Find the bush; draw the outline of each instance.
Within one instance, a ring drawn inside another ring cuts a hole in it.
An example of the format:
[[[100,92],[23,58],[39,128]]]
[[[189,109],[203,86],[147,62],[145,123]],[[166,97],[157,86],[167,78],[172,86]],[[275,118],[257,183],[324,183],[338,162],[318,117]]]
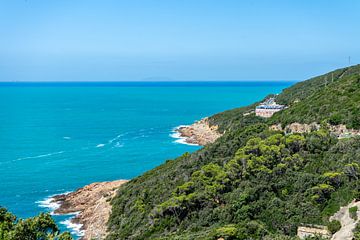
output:
[[[42,213],[35,217],[30,218],[26,219],[17,219],[16,216],[9,212],[4,208],[0,208],[0,239],[3,240],[21,240],[25,239],[32,240],[55,240],[53,239],[62,240],[72,240],[71,235],[67,232],[60,234],[57,226],[55,222],[49,214]]]
[[[352,219],[357,220],[357,215],[358,207],[356,206],[349,208],[349,214]]]
[[[339,222],[340,221],[334,220],[330,222],[329,222],[327,226],[329,231],[333,234],[340,230],[341,226],[341,223]]]
[[[235,225],[230,224],[216,229],[215,230],[214,236],[216,239],[221,238],[226,239],[224,240],[236,239],[237,231],[237,229]]]
[[[357,223],[357,224],[354,230],[353,229],[354,237],[353,239],[356,240],[360,240],[360,223]]]
[[[330,115],[329,123],[333,125],[337,125],[341,123],[342,121],[342,116],[339,114],[337,113],[335,114],[331,116]]]

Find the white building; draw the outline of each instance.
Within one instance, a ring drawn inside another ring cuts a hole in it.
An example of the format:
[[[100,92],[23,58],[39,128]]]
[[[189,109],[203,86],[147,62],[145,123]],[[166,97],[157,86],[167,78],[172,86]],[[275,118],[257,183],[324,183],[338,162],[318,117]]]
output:
[[[274,98],[271,98],[257,106],[255,110],[255,115],[258,116],[268,118],[272,116],[275,113],[284,109],[285,107],[284,105],[280,105],[275,102]]]

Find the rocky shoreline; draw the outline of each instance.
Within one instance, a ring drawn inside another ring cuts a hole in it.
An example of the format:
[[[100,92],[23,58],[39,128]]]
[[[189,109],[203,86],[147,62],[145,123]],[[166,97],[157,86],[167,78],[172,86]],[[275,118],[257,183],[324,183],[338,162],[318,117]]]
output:
[[[107,224],[111,211],[110,201],[115,195],[118,188],[129,180],[116,180],[118,181],[100,182],[92,183],[69,193],[57,195],[52,198],[51,203],[55,203],[60,206],[53,213],[60,215],[75,214],[75,217],[71,218],[71,223],[81,225],[80,230],[82,234],[81,240],[104,239],[107,234]],[[211,126],[207,117],[188,126],[182,126],[174,130],[179,133],[179,137],[184,139],[187,144],[205,145],[213,142],[223,135],[218,132],[218,126]]]
[[[176,129],[176,131],[180,134],[180,138],[184,138],[185,142],[189,144],[194,144],[203,146],[214,142],[220,137],[222,136],[222,134],[218,132],[218,126],[214,125],[210,125],[209,120],[208,118],[204,118],[199,121],[196,122],[191,125],[186,126],[182,126]]]
[[[117,188],[129,180],[116,180],[118,181],[104,182],[98,182],[87,185],[82,188],[80,188],[73,192],[54,196],[51,202],[59,204],[59,208],[54,211],[55,214],[63,215],[76,213],[75,217],[70,220],[74,224],[81,224],[81,230],[84,235],[80,238],[83,240],[98,239],[104,239],[107,233],[107,228],[106,224],[109,218],[111,210],[110,200],[115,196]]]

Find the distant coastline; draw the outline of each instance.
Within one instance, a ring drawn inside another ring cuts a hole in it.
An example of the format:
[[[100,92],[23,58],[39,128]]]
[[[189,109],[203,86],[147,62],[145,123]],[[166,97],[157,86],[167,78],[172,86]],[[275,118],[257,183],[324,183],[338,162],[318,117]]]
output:
[[[258,86],[260,82],[262,86],[276,86],[291,85],[299,81],[282,81],[262,80],[257,81],[101,81],[103,82],[95,81],[79,81],[75,82],[67,81],[57,81],[53,82],[47,81],[0,81],[0,87],[87,87],[85,86],[94,87],[168,87],[185,87],[189,86],[194,87],[212,87],[223,87],[232,86],[237,87],[246,85],[247,86]]]

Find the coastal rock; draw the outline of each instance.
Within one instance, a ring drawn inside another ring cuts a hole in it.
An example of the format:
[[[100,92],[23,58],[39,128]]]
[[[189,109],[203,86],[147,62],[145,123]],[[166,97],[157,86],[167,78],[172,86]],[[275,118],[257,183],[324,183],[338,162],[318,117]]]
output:
[[[223,135],[218,132],[218,126],[216,125],[210,125],[209,120],[208,118],[204,118],[202,119],[192,124],[192,125],[180,127],[176,131],[180,133],[180,137],[183,137],[187,143],[194,144],[202,145],[203,146],[207,144],[215,142],[218,138],[222,136]]]
[[[111,210],[110,200],[114,197],[119,186],[127,182],[127,180],[116,180],[118,181],[92,183],[71,193],[58,195],[53,198],[53,202],[60,204],[60,207],[53,212],[59,215],[74,213],[78,213],[75,218],[71,219],[72,223],[82,224],[81,230],[85,233],[81,240],[100,239],[104,239],[107,233],[107,226],[106,224],[109,218]]]

